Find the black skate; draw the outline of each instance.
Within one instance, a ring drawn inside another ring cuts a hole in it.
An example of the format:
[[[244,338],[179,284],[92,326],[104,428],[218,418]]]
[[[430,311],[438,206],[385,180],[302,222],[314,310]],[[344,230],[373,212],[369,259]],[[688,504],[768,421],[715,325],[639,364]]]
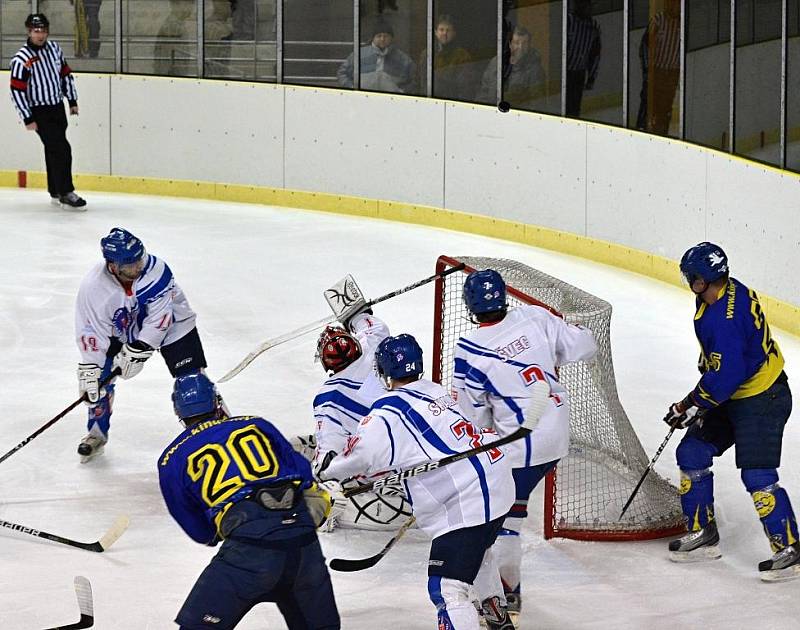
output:
[[[483,601],[481,606],[483,615],[483,619],[486,623],[487,630],[515,630],[515,626],[509,616],[508,610],[500,605],[500,600],[498,596],[494,596]]]
[[[59,199],[62,208],[72,210],[85,210],[86,201],[80,197],[73,191],[60,196]]]
[[[716,521],[712,520],[703,528],[697,531],[690,532],[679,538],[669,543],[670,559],[675,562],[695,562],[716,559],[722,557],[718,546],[719,536]]]
[[[507,603],[506,609],[512,622],[516,625],[518,625],[521,612],[521,594],[517,592],[506,592],[504,593]]]
[[[77,449],[79,455],[81,455],[81,463],[87,463],[102,453],[106,444],[106,440],[93,433],[89,433],[82,440]]]
[[[800,542],[786,547],[774,554],[771,559],[759,563],[759,567],[760,577],[762,581],[769,582],[786,581],[800,577]]]

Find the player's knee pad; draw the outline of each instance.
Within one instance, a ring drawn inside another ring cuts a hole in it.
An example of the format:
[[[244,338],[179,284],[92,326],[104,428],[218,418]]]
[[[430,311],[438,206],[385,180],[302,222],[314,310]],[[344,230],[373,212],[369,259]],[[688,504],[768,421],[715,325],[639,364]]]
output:
[[[687,436],[681,441],[676,450],[676,457],[679,468],[683,470],[703,470],[711,467],[713,463],[713,456],[717,454],[716,447],[712,444],[691,436]]]
[[[428,583],[428,590],[430,599],[437,609],[439,628],[445,630],[458,630],[462,628],[472,628],[478,626],[478,615],[470,596],[470,585],[459,580],[437,576],[429,576]]]
[[[761,489],[774,485],[778,483],[778,474],[776,469],[772,468],[768,469],[741,469],[741,478],[747,491],[752,494]]]

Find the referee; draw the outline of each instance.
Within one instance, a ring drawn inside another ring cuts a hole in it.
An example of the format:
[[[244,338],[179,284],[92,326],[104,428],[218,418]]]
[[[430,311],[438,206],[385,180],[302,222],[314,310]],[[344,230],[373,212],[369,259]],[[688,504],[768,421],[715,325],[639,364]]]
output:
[[[12,58],[10,66],[11,73],[10,84],[12,100],[27,130],[36,131],[44,145],[48,187],[52,203],[66,209],[84,210],[87,202],[75,193],[71,175],[72,161],[71,148],[66,138],[67,120],[62,99],[67,98],[71,115],[78,115],[77,93],[73,76],[59,45],[48,40],[49,22],[45,14],[37,13],[28,16],[25,22],[28,34],[28,41]]]

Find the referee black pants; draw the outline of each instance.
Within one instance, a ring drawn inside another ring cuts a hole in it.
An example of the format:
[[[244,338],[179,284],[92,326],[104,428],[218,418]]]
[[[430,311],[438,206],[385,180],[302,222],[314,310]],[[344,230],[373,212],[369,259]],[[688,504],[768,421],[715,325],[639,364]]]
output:
[[[44,146],[48,186],[48,190],[51,196],[60,196],[74,191],[71,171],[72,167],[71,147],[66,138],[67,120],[64,104],[49,106],[38,106],[32,108],[32,116],[38,127],[37,132]]]

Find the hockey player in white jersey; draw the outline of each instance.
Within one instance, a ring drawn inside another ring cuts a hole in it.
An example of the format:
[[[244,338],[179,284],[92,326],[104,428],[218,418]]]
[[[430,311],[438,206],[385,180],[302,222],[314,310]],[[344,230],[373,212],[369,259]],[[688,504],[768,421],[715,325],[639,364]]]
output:
[[[527,305],[509,309],[506,302],[506,284],[497,271],[489,269],[470,273],[464,284],[463,299],[478,328],[468,332],[458,340],[454,354],[453,394],[466,416],[480,426],[495,429],[501,437],[516,431],[524,420],[523,414],[533,383],[542,379],[550,385],[552,403],[529,436],[506,447],[512,463],[516,492],[515,502],[505,520],[494,548],[510,612],[515,619],[521,610],[520,576],[521,554],[520,533],[530,494],[542,478],[569,452],[569,395],[558,379],[557,368],[565,363],[590,360],[596,354],[597,346],[592,332],[580,326],[569,324],[543,307]]]
[[[362,418],[367,415],[373,402],[386,392],[374,371],[374,355],[379,343],[389,335],[388,326],[371,312],[360,312],[346,320],[349,331],[339,327],[327,326],[318,340],[316,356],[329,376],[313,400],[313,407],[316,426],[315,438],[316,448],[313,455],[312,468],[315,472],[326,466],[338,454],[344,451],[349,440],[356,432]],[[399,528],[410,514],[412,510],[399,489],[387,488],[377,492],[367,492],[345,499],[338,499],[334,511],[324,527],[329,531],[337,526],[377,530],[391,530]]]
[[[437,609],[439,630],[476,630],[479,624],[478,612],[473,605],[470,586],[474,584],[489,628],[496,630],[514,630],[504,606],[498,571],[490,549],[505,516],[513,503],[513,480],[508,456],[498,448],[422,475],[408,478],[403,483],[419,527],[432,537],[428,574],[428,592]],[[354,476],[374,477],[467,450],[497,437],[494,432],[483,433],[462,416],[455,402],[441,386],[421,377],[423,370],[422,351],[413,336],[404,334],[382,340],[375,355],[376,368],[388,392],[376,401],[343,452],[319,472],[322,479],[343,480]]]
[[[77,449],[84,463],[101,453],[108,439],[115,386],[113,380],[102,389],[99,384],[116,370],[122,379],[129,379],[138,374],[154,351],[159,349],[173,377],[201,371],[207,364],[195,323],[196,316],[168,266],[161,260],[146,251],[141,241],[125,229],[113,228],[100,242],[104,260],[92,268],[82,281],[76,303],[75,331],[81,359],[78,368],[79,391],[86,394],[89,406],[87,435]]]

